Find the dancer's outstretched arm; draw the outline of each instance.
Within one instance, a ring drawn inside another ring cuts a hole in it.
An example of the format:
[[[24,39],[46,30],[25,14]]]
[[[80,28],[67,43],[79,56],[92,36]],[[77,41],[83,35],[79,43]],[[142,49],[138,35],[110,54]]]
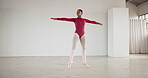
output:
[[[84,20],[88,23],[89,23],[102,25],[103,24],[95,21],[93,21],[86,19]]]
[[[72,22],[76,19],[74,18],[51,18],[51,19],[56,20],[67,21]]]

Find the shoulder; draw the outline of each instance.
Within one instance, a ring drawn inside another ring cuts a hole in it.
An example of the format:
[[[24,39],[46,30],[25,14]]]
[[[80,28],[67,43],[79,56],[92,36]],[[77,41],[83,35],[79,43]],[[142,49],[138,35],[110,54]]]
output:
[[[89,19],[85,18],[81,18],[85,21],[87,21]]]
[[[75,18],[69,18],[72,19],[77,19]]]
[[[69,19],[76,20],[76,18],[75,18],[71,18]]]

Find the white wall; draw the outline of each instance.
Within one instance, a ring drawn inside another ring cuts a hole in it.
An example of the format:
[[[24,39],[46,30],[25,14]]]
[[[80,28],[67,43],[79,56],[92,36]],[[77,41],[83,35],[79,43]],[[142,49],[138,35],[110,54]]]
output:
[[[138,19],[138,7],[137,9],[136,5],[130,3],[126,3],[126,8],[129,8],[129,18],[132,19]]]
[[[103,27],[102,27],[98,25],[86,24],[86,28],[87,48],[87,55],[107,55],[107,11],[112,8],[117,7],[121,8],[125,7],[125,0],[73,0],[0,0],[0,56],[67,56],[70,54],[72,43],[72,39],[74,31],[74,25],[73,23],[50,20],[47,18],[54,17],[76,17],[76,10],[81,7],[84,11],[84,17],[93,20],[103,23]],[[79,42],[76,48],[76,55],[81,55],[81,47]]]
[[[138,15],[142,15],[148,13],[148,2],[145,3],[138,6]]]

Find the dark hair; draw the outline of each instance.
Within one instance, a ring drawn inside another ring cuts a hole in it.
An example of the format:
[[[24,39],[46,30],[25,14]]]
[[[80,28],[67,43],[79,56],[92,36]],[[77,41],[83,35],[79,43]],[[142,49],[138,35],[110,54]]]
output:
[[[82,13],[83,15],[83,10],[82,9],[77,9]]]

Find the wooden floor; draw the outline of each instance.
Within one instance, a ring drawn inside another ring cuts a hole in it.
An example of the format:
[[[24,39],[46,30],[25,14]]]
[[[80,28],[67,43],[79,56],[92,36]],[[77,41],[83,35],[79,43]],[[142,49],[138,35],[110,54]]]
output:
[[[104,56],[87,57],[88,64],[92,67],[88,68],[87,68],[82,65],[82,62],[81,57],[75,57],[74,60],[74,64],[73,64],[71,69],[68,69],[67,67],[68,57],[56,57],[44,56],[26,57],[0,57],[0,78],[148,78],[148,55],[144,55],[136,54],[137,55],[132,54],[127,58],[116,58]]]

